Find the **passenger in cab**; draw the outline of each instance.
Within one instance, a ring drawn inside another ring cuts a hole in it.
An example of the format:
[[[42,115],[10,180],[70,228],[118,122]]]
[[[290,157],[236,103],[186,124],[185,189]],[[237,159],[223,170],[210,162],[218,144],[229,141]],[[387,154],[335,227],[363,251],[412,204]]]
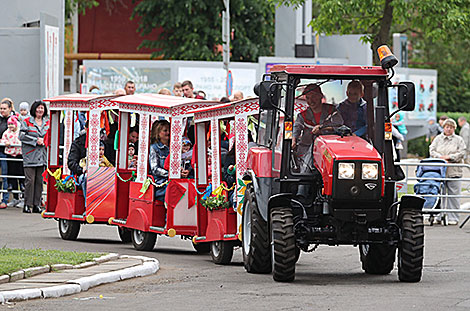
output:
[[[135,149],[136,149],[135,145],[133,143],[129,143],[128,150],[128,168],[131,169],[135,169],[137,166],[137,157],[135,153]]]
[[[156,126],[152,127],[152,131],[151,136],[152,144],[150,147],[150,154],[149,158],[150,166],[150,171],[157,185],[160,185],[164,183],[168,180],[168,171],[164,167],[165,161],[169,154],[170,130],[170,123],[165,120],[155,121],[158,122]],[[160,201],[164,201],[166,189],[166,185],[160,187],[156,187],[155,192],[155,199]]]
[[[319,85],[315,84],[309,84],[302,93],[305,97],[309,107],[305,110],[297,115],[293,128],[293,132],[292,147],[297,149],[299,156],[305,154],[313,142],[315,135],[319,135],[325,128],[337,127],[343,124],[343,120],[341,116],[337,111],[335,106],[327,103],[322,103],[322,99],[324,96]]]
[[[355,135],[365,137],[367,130],[367,104],[363,98],[364,94],[364,87],[362,83],[357,80],[352,80],[348,85],[346,94],[347,98],[338,105],[338,109],[344,121],[344,125],[348,126]]]

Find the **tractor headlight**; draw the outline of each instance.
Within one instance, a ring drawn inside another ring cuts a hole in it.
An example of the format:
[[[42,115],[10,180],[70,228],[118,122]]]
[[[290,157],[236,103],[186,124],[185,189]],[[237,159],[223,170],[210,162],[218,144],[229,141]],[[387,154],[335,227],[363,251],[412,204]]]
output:
[[[338,176],[339,179],[354,179],[354,175],[355,175],[354,171],[355,167],[354,163],[339,163],[338,166],[339,175]]]
[[[362,166],[362,179],[365,180],[377,180],[378,178],[378,164],[376,163],[363,163]]]

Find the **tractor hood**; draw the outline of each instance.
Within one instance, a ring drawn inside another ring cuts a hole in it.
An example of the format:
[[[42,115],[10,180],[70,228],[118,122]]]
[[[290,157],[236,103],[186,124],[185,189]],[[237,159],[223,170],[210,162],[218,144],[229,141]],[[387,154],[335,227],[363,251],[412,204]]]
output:
[[[324,135],[316,138],[314,142],[313,157],[314,155],[314,164],[322,176],[324,184],[324,193],[331,196],[333,189],[335,162],[348,161],[373,162],[378,162],[381,169],[381,191],[383,196],[384,175],[382,161],[380,155],[372,145],[362,138],[355,136],[349,136],[341,137],[337,135]]]
[[[314,157],[317,164],[321,157],[325,157],[337,160],[364,160],[381,161],[381,158],[379,154],[373,146],[365,140],[356,136],[348,136],[342,137],[335,135],[325,135],[316,137],[314,147]]]

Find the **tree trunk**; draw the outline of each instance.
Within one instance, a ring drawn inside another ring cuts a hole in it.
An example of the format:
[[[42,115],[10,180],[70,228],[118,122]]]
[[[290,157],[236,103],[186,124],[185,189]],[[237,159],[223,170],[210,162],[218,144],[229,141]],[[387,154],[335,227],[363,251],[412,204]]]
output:
[[[377,34],[376,34],[372,43],[373,57],[373,61],[374,65],[381,65],[379,60],[377,51],[378,47],[388,42],[390,35],[390,31],[393,18],[393,7],[390,3],[394,0],[386,0],[383,13],[383,16],[380,22],[380,28]]]

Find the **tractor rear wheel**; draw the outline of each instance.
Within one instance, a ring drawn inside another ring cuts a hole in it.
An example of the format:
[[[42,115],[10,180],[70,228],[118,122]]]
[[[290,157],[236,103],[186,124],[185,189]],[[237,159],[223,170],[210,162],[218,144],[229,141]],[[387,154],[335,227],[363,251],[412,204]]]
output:
[[[59,231],[60,234],[62,239],[67,240],[76,240],[78,236],[80,229],[80,222],[71,220],[63,219],[59,219],[58,223]]]
[[[254,191],[252,185],[248,184],[245,194],[242,221],[242,249],[244,265],[247,272],[252,273],[270,273],[272,268],[268,235],[268,226],[266,221],[262,217],[259,212],[255,197]]]
[[[401,223],[402,237],[399,247],[398,256],[398,272],[399,280],[403,282],[418,282],[421,280],[423,264],[424,250],[424,234],[423,215],[418,211],[404,211],[400,223]]]
[[[389,274],[393,269],[395,260],[396,252],[396,246],[385,245],[369,244],[360,244],[359,247],[360,257],[362,264],[362,268],[367,274],[384,275]]]
[[[139,230],[134,229],[131,236],[134,247],[136,249],[140,251],[149,251],[153,250],[154,247],[156,242],[157,236],[155,233],[151,232],[146,232]]]
[[[118,233],[120,238],[123,243],[128,243],[132,241],[132,236],[131,238],[132,232],[131,230],[126,228],[118,227]]]
[[[296,243],[294,229],[293,212],[288,208],[283,208],[277,207],[272,209],[271,214],[271,238],[273,270],[273,280],[281,282],[290,282],[294,280],[295,276],[295,266],[297,258]]]
[[[212,241],[211,244],[210,254],[212,259],[214,263],[218,264],[225,265],[230,263],[233,255],[233,242],[227,241]]]

